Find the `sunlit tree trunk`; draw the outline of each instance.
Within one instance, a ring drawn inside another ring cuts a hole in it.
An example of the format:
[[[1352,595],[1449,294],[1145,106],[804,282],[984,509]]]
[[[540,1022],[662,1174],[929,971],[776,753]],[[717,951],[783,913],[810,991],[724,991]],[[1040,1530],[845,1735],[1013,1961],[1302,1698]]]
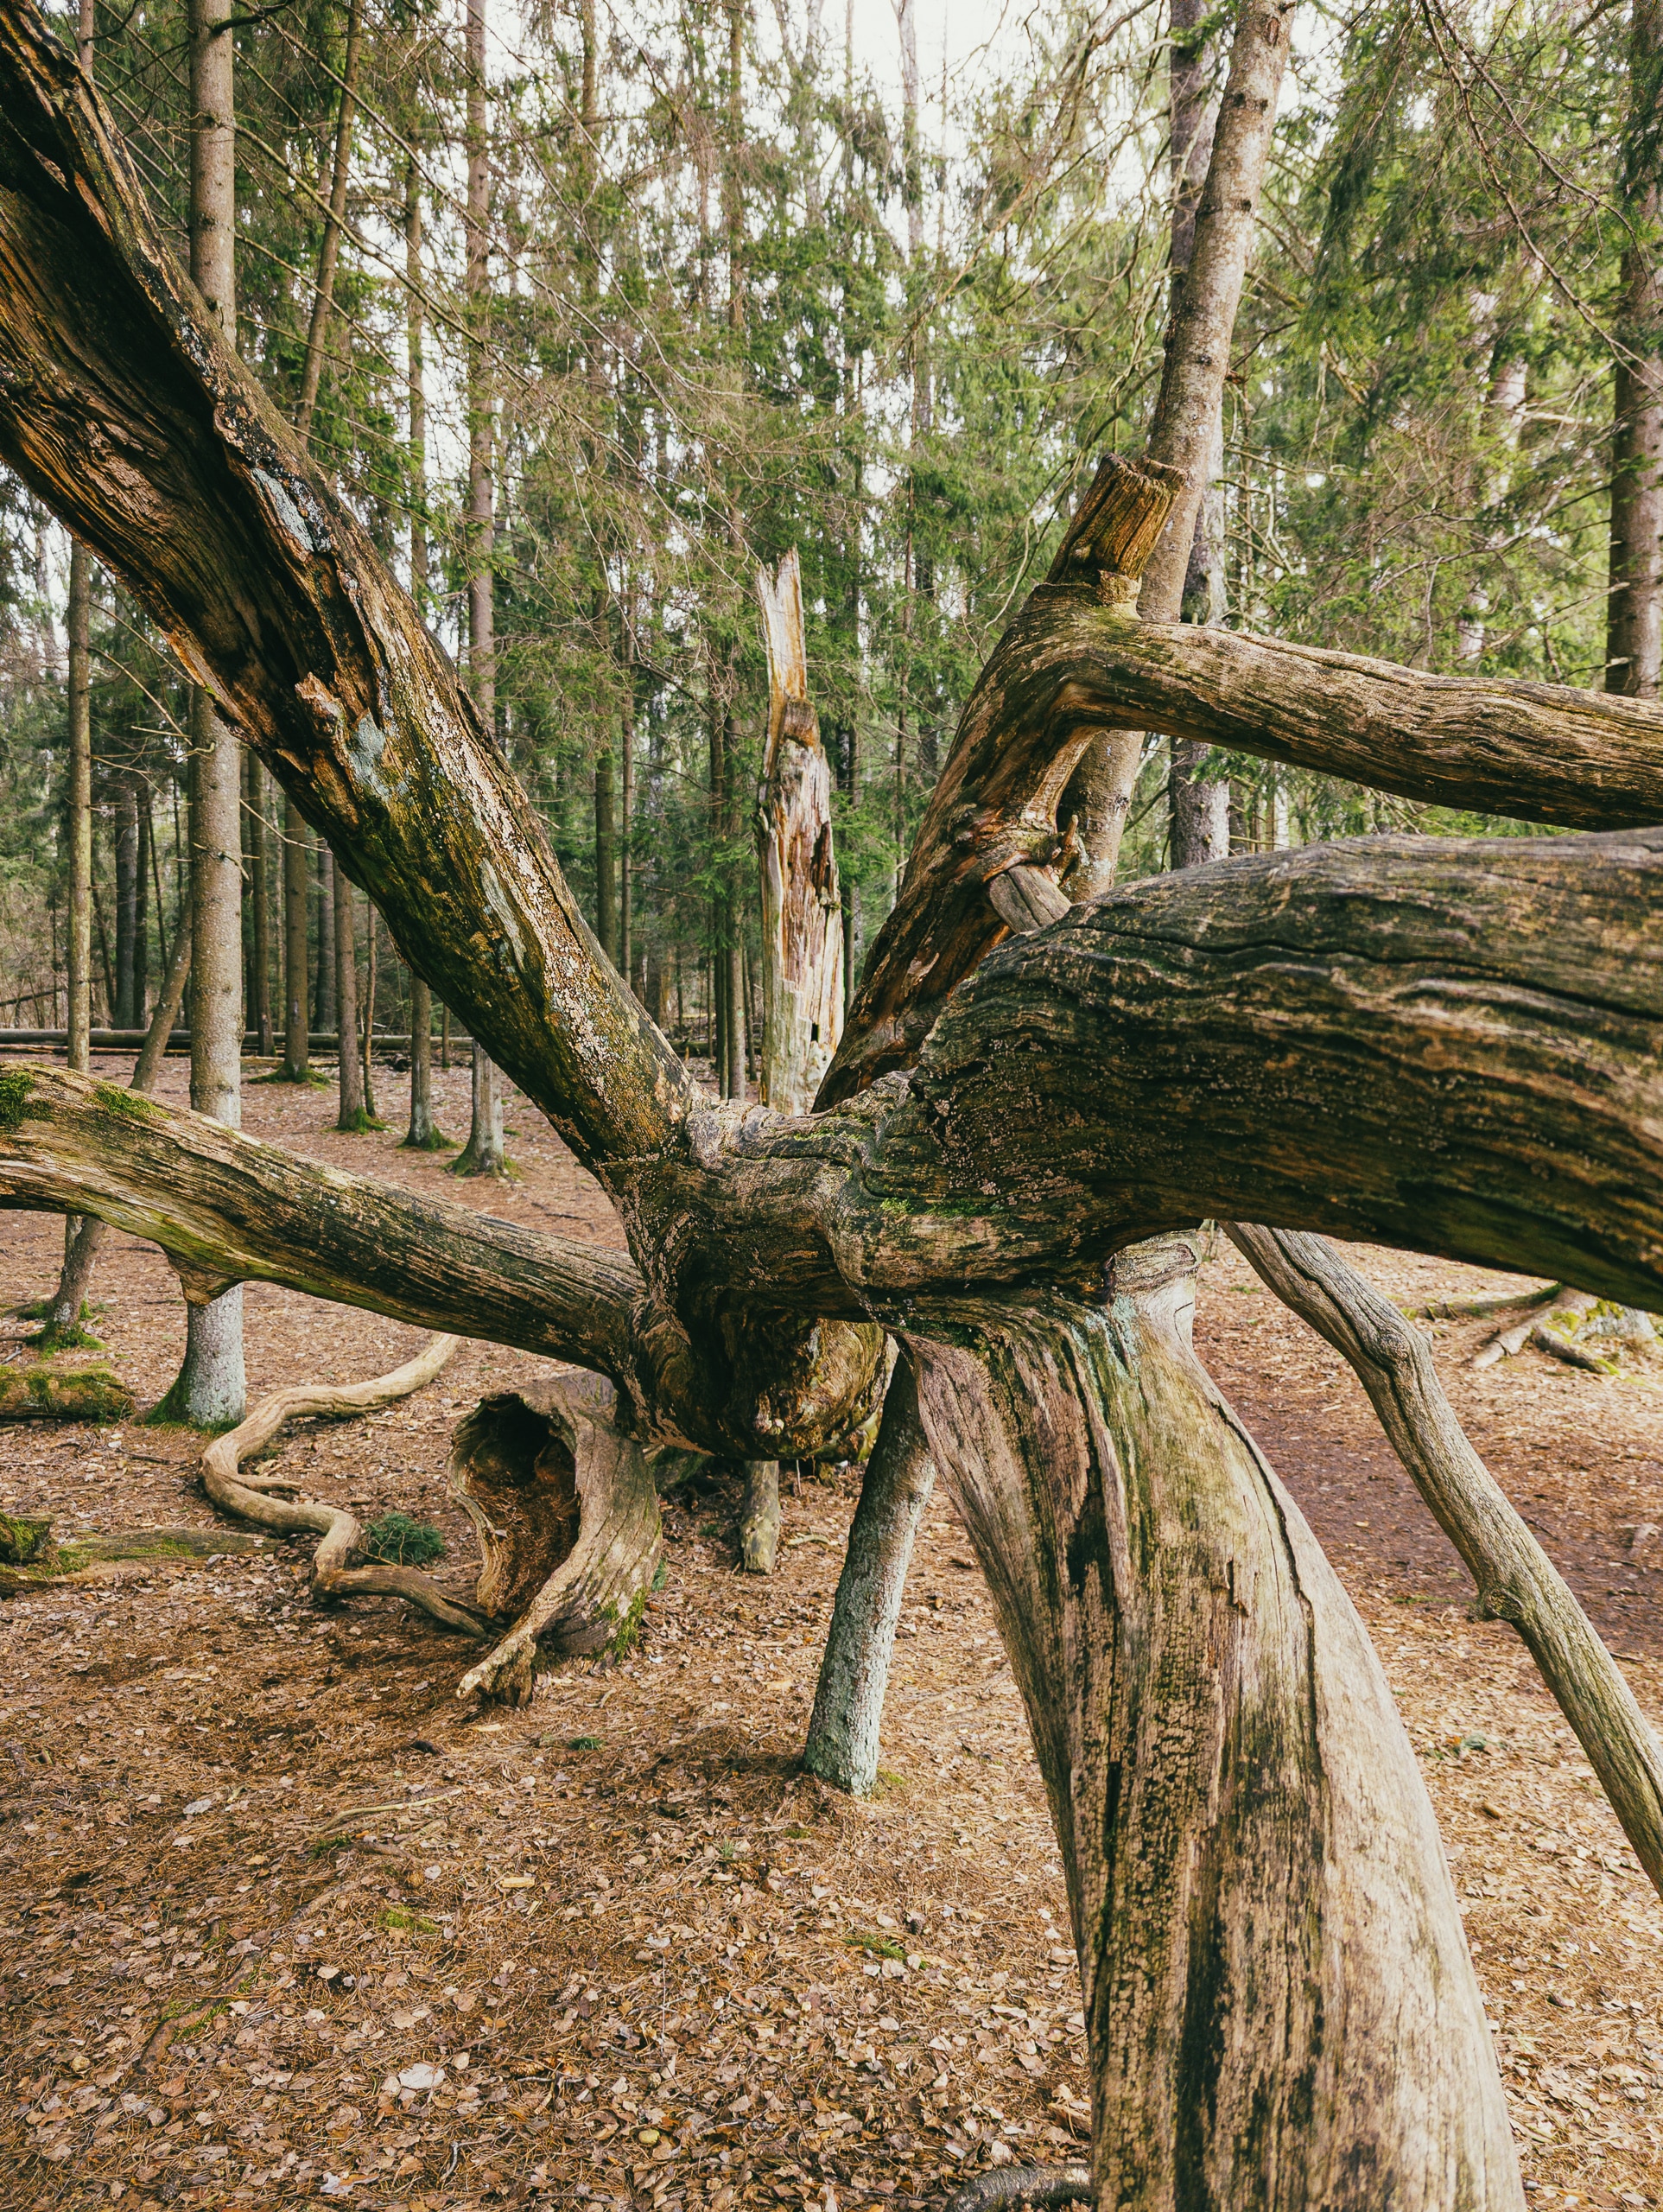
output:
[[[1616,337],[1606,685],[1610,690],[1641,699],[1657,696],[1663,659],[1663,236],[1660,235],[1663,191],[1663,0],[1634,0],[1629,29],[1630,105],[1623,141],[1620,184],[1624,224]]]

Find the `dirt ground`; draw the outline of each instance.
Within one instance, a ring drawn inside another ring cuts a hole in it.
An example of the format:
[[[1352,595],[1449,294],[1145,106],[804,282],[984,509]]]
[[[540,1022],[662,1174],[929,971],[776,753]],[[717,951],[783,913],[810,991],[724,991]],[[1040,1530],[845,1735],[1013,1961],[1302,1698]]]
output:
[[[567,1665],[525,1712],[478,1713],[454,1698],[465,1649],[386,1601],[318,1613],[304,1599],[302,1550],[124,1567],[124,1579],[22,1596],[0,1607],[1,2206],[267,2205],[319,2197],[413,2212],[522,2203],[828,2211],[939,2205],[966,2171],[1061,2156],[1085,2138],[1082,2028],[1059,1867],[1019,1706],[967,1542],[943,1503],[930,1512],[910,1582],[887,1713],[881,1795],[866,1806],[829,1794],[796,1770],[854,1490],[850,1478],[788,1482],[779,1571],[765,1581],[734,1573],[735,1496],[720,1490],[668,1515],[670,1576],[628,1660]],[[1351,1375],[1222,1249],[1204,1271],[1197,1343],[1325,1541],[1376,1640],[1425,1766],[1495,2028],[1533,2205],[1663,2202],[1663,1913],[1520,1643],[1466,1613],[1470,1585],[1382,1441]],[[1645,1524],[1663,1524],[1663,1369],[1601,1381],[1527,1354],[1482,1376],[1467,1365],[1481,1330],[1438,1325],[1442,1370],[1476,1444],[1577,1590],[1653,1716],[1663,1700],[1663,1641]],[[525,1356],[470,1344],[427,1392],[367,1421],[292,1432],[285,1458],[319,1493],[437,1522],[460,1588],[470,1584],[470,1531],[442,1484],[448,1431],[478,1396],[536,1368]],[[0,1430],[0,1509],[52,1513],[60,1535],[214,1521],[193,1482],[199,1440],[132,1422],[111,1429],[27,1424]],[[523,1101],[507,1115],[518,1184],[454,1184],[436,1158],[399,1152],[404,1083],[382,1074],[385,1135],[335,1135],[330,1093],[249,1085],[244,1126],[303,1153],[567,1231],[619,1240],[594,1187]],[[246,1303],[251,1396],[301,1380],[353,1381],[390,1369],[422,1340],[399,1325],[251,1285]],[[183,1347],[182,1304],[156,1251],[112,1237],[97,1280],[100,1333],[143,1408],[161,1396]],[[57,1222],[0,1217],[0,1302],[40,1297],[56,1276]],[[1493,1286],[1475,1270],[1370,1251],[1359,1262],[1402,1299]],[[437,1077],[446,1125],[466,1130],[467,1076]],[[0,1357],[20,1357],[23,1323],[3,1322]],[[183,1098],[184,1067],[168,1063],[162,1095]]]

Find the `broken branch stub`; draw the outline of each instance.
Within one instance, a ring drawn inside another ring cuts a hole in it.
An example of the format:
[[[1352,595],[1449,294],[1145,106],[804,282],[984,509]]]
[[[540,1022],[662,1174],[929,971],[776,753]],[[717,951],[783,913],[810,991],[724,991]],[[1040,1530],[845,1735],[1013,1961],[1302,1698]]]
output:
[[[484,1559],[475,1595],[481,1612],[513,1627],[463,1679],[458,1693],[517,1705],[529,1701],[540,1663],[612,1647],[621,1654],[633,1642],[659,1559],[662,1540],[657,1497],[647,1455],[618,1425],[618,1395],[604,1377],[571,1370],[540,1385],[487,1398],[458,1427],[448,1469],[451,1490],[474,1521]]]
[[[833,842],[830,771],[809,690],[799,561],[794,547],[781,560],[775,577],[763,568],[756,578],[769,668],[769,723],[757,813],[762,902],[761,962],[765,1018],[761,1075],[763,1101],[780,1112],[807,1112],[841,1035],[843,932],[840,885]]]
[[[993,886],[1007,870],[1046,871],[1049,886],[1071,854],[1057,824],[1057,803],[1086,745],[1113,717],[1052,677],[1061,645],[1054,602],[1086,586],[1093,601],[1128,611],[1135,605],[1139,578],[1184,479],[1163,464],[1107,456],[1073,519],[1045,582],[1035,590],[984,669],[961,719],[957,736],[917,837],[898,899],[879,933],[868,969],[815,1104],[822,1110],[860,1092],[888,1070],[911,1065],[949,995],[1013,925],[1007,898],[993,899]],[[1019,902],[1022,915],[1037,910],[1039,895],[1032,884]]]

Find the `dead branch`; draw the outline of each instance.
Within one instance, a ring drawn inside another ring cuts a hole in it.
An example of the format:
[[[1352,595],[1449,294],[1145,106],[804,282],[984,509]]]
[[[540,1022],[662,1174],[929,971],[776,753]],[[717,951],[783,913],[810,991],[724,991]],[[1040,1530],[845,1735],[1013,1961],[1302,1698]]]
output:
[[[1588,1313],[1598,1301],[1591,1294],[1553,1286],[1549,1294],[1552,1310],[1544,1318],[1539,1307],[1550,1300],[1537,1300],[1527,1318],[1497,1332],[1481,1349],[1470,1363],[1475,1370],[1483,1370],[1506,1358],[1514,1357],[1532,1342],[1556,1357],[1573,1349],[1566,1338],[1558,1338],[1549,1345],[1540,1341],[1549,1334],[1548,1325],[1560,1315],[1574,1316]],[[1604,1370],[1585,1357],[1568,1360],[1567,1363],[1593,1366],[1597,1372]]]
[[[1482,1616],[1507,1621],[1517,1630],[1580,1742],[1649,1878],[1663,1894],[1663,1750],[1621,1671],[1570,1590],[1468,1440],[1438,1378],[1429,1346],[1395,1308],[1321,1237],[1234,1224],[1228,1233],[1263,1281],[1344,1357],[1358,1375],[1404,1467],[1474,1577]]]
[[[1095,2196],[1090,2168],[1076,2162],[1054,2167],[1012,2166],[995,2169],[968,2182],[949,2201],[945,2212],[992,2212],[992,2208],[1020,2204],[1048,2208],[1063,2206],[1077,2201],[1090,2206]]]
[[[444,1593],[430,1578],[413,1569],[384,1563],[351,1564],[361,1553],[362,1523],[346,1509],[317,1500],[283,1501],[272,1493],[295,1486],[276,1475],[250,1482],[240,1476],[242,1465],[293,1419],[320,1415],[338,1417],[375,1411],[423,1387],[444,1368],[461,1340],[455,1336],[437,1336],[412,1360],[380,1377],[352,1386],[301,1385],[280,1391],[263,1401],[238,1427],[211,1443],[204,1454],[204,1487],[212,1502],[224,1510],[277,1532],[314,1531],[323,1538],[314,1555],[310,1582],[314,1598],[323,1600],[355,1596],[399,1597],[444,1627],[478,1637],[488,1633],[485,1617]]]

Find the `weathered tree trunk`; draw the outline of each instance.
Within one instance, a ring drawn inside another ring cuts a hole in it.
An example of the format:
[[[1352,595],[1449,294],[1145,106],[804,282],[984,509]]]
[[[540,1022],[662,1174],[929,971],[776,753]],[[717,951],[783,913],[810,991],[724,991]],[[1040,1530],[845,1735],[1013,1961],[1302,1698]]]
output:
[[[338,1129],[360,1135],[370,1127],[364,1094],[363,1062],[359,1043],[356,938],[352,887],[343,870],[336,866],[333,906],[333,958],[338,1037]]]
[[[485,1560],[474,1596],[482,1613],[515,1624],[500,1643],[463,1678],[459,1694],[475,1691],[513,1705],[530,1701],[538,1666],[564,1655],[611,1649],[621,1657],[634,1643],[662,1550],[658,1502],[651,1469],[639,1445],[620,1431],[613,1389],[602,1377],[574,1371],[534,1390],[487,1399],[457,1428],[450,1461],[451,1489],[474,1520]]]
[[[280,1080],[301,1084],[308,1080],[310,1003],[308,980],[308,916],[310,875],[306,826],[292,797],[285,794],[282,812],[282,900],[284,1038]]]
[[[841,1037],[842,1027],[842,912],[831,819],[831,772],[809,694],[799,562],[794,548],[780,562],[777,578],[759,570],[758,579],[770,681],[769,721],[758,811],[762,903],[761,948],[764,1021],[760,1085],[763,1102],[784,1114],[809,1111]]]
[[[1630,98],[1622,148],[1619,191],[1624,221],[1615,361],[1606,683],[1608,690],[1635,698],[1656,698],[1663,664],[1663,238],[1659,232],[1663,201],[1663,6],[1658,0],[1634,0],[1629,27]]]
[[[238,733],[217,714],[213,695],[199,683],[192,692],[190,736],[191,1103],[194,1109],[231,1128],[240,1127],[240,1076],[243,1033],[241,931],[241,748]],[[233,48],[230,0],[189,0],[191,81],[193,115],[190,216],[192,273],[213,318],[234,344],[236,321],[234,261],[236,222]],[[214,1428],[235,1425],[245,1414],[242,1290],[238,1283],[208,1299],[187,1290],[187,1347],[182,1368],[154,1416]]]
[[[429,1152],[448,1149],[451,1142],[437,1128],[432,1113],[432,1002],[429,987],[412,972],[410,982],[410,1106],[409,1128],[402,1147]]]
[[[916,1380],[911,1363],[903,1357],[892,1374],[879,1434],[867,1464],[837,1589],[803,1758],[804,1766],[834,1786],[860,1797],[870,1795],[877,1781],[880,1722],[912,1545],[933,1489],[935,1470],[918,1411]]]
[[[1029,1715],[1063,1857],[1082,1974],[1094,2087],[1093,2164],[1098,2202],[1139,2211],[1240,2203],[1279,2212],[1518,2211],[1524,2202],[1491,2041],[1434,1819],[1410,1744],[1363,1628],[1298,1510],[1224,1406],[1188,1347],[1192,1252],[1174,1240],[1121,1257],[1106,1310],[1046,1298],[930,1315],[931,1338],[913,1340],[930,1449],[975,1544]]]

